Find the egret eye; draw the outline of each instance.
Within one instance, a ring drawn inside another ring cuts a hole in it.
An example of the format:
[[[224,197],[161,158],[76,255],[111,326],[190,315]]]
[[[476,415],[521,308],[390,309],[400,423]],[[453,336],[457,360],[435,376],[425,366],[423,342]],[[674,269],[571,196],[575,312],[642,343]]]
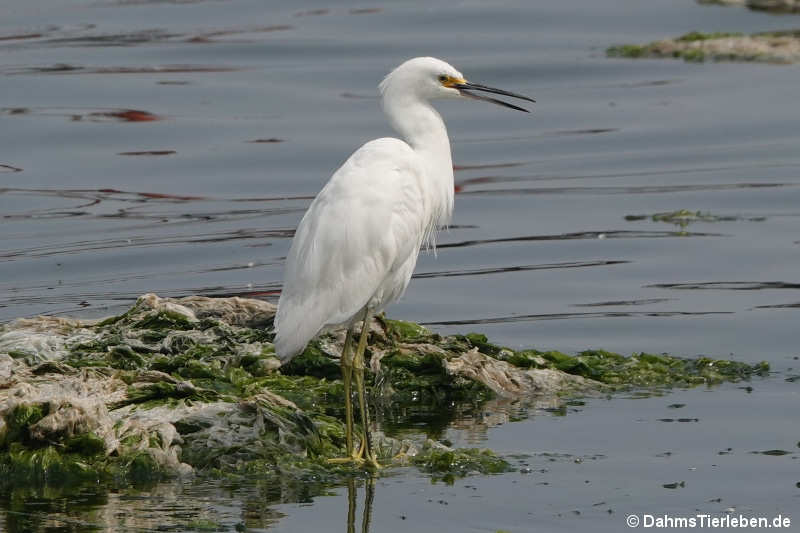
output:
[[[438,78],[438,80],[442,83],[444,83],[448,81],[449,80],[449,76],[445,75],[440,75]]]

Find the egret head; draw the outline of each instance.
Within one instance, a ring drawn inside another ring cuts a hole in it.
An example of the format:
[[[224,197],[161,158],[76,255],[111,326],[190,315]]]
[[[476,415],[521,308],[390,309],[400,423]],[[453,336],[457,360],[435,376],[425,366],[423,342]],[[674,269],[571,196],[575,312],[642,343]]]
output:
[[[385,96],[392,94],[395,98],[403,96],[427,100],[438,98],[459,98],[463,97],[487,101],[517,110],[528,112],[527,109],[484,95],[476,94],[476,92],[485,92],[508,96],[534,102],[532,98],[518,94],[474,83],[468,82],[463,75],[451,65],[441,60],[431,57],[417,57],[404,62],[389,74],[380,84],[381,93]]]

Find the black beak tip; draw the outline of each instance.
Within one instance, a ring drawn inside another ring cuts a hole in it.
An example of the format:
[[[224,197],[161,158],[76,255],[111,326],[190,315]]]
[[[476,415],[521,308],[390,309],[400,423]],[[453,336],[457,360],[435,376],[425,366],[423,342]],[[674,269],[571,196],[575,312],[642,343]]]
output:
[[[488,101],[509,108],[530,113],[530,111],[526,109],[504,101],[482,95],[477,95],[472,91],[479,91],[507,96],[535,103],[534,99],[520,94],[482,85],[468,82],[454,86],[460,90],[463,95],[468,97]]]

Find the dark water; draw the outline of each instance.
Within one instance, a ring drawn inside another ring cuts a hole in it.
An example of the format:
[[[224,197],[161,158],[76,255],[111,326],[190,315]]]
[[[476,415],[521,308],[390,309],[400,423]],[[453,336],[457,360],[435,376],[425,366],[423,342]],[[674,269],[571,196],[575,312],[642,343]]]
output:
[[[0,320],[42,313],[102,315],[117,311],[146,291],[164,296],[237,294],[276,298],[292,231],[312,197],[338,165],[363,141],[391,133],[377,106],[375,87],[385,73],[408,56],[432,55],[447,59],[473,80],[533,95],[538,101],[531,116],[473,102],[444,102],[439,106],[450,129],[458,188],[454,227],[441,235],[438,256],[423,255],[405,298],[388,310],[391,316],[427,323],[440,332],[482,331],[501,344],[575,351],[589,347],[770,361],[777,374],[756,382],[640,399],[593,400],[560,414],[502,407],[448,430],[451,441],[530,456],[516,460],[532,473],[466,479],[449,488],[408,470],[377,481],[371,518],[371,531],[623,530],[626,514],[724,513],[730,507],[749,516],[790,515],[800,505],[797,399],[797,327],[800,304],[800,134],[797,105],[798,66],[606,59],[605,46],[700,31],[754,31],[797,27],[799,18],[673,1],[457,2],[299,3],[246,0],[6,0],[0,7],[0,217]],[[165,485],[143,493],[45,497],[7,509],[0,523],[20,531],[34,522],[62,531],[94,525],[115,530],[188,529],[197,515],[233,530],[237,524],[280,531],[347,530],[347,487],[302,503],[255,482],[243,486]],[[723,220],[679,224],[624,218],[678,210],[706,212]],[[357,513],[360,520],[366,490],[359,481]],[[784,456],[749,453],[784,449]]]

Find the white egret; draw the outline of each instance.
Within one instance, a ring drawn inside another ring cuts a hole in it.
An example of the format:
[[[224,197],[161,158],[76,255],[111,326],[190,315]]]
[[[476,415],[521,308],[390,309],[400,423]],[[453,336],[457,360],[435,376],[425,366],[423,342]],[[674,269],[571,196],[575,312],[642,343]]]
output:
[[[365,349],[371,317],[403,294],[410,280],[421,246],[434,244],[436,230],[450,221],[453,206],[454,180],[449,139],[443,119],[429,101],[438,98],[468,98],[485,100],[520,111],[525,109],[491,97],[475,94],[480,91],[534,101],[528,97],[466,81],[462,74],[446,62],[430,57],[420,57],[406,61],[390,73],[379,85],[383,109],[393,127],[404,139],[380,138],[364,144],[337,170],[312,202],[297,228],[285,265],[284,282],[275,319],[276,335],[274,341],[277,355],[285,363],[304,349],[308,342],[324,330],[346,326],[347,331],[341,359],[345,392],[346,460],[378,467],[371,445],[368,429],[369,423],[363,378]],[[354,451],[351,389],[354,369],[363,433],[358,451]],[[355,355],[351,354],[356,322],[363,323]]]

